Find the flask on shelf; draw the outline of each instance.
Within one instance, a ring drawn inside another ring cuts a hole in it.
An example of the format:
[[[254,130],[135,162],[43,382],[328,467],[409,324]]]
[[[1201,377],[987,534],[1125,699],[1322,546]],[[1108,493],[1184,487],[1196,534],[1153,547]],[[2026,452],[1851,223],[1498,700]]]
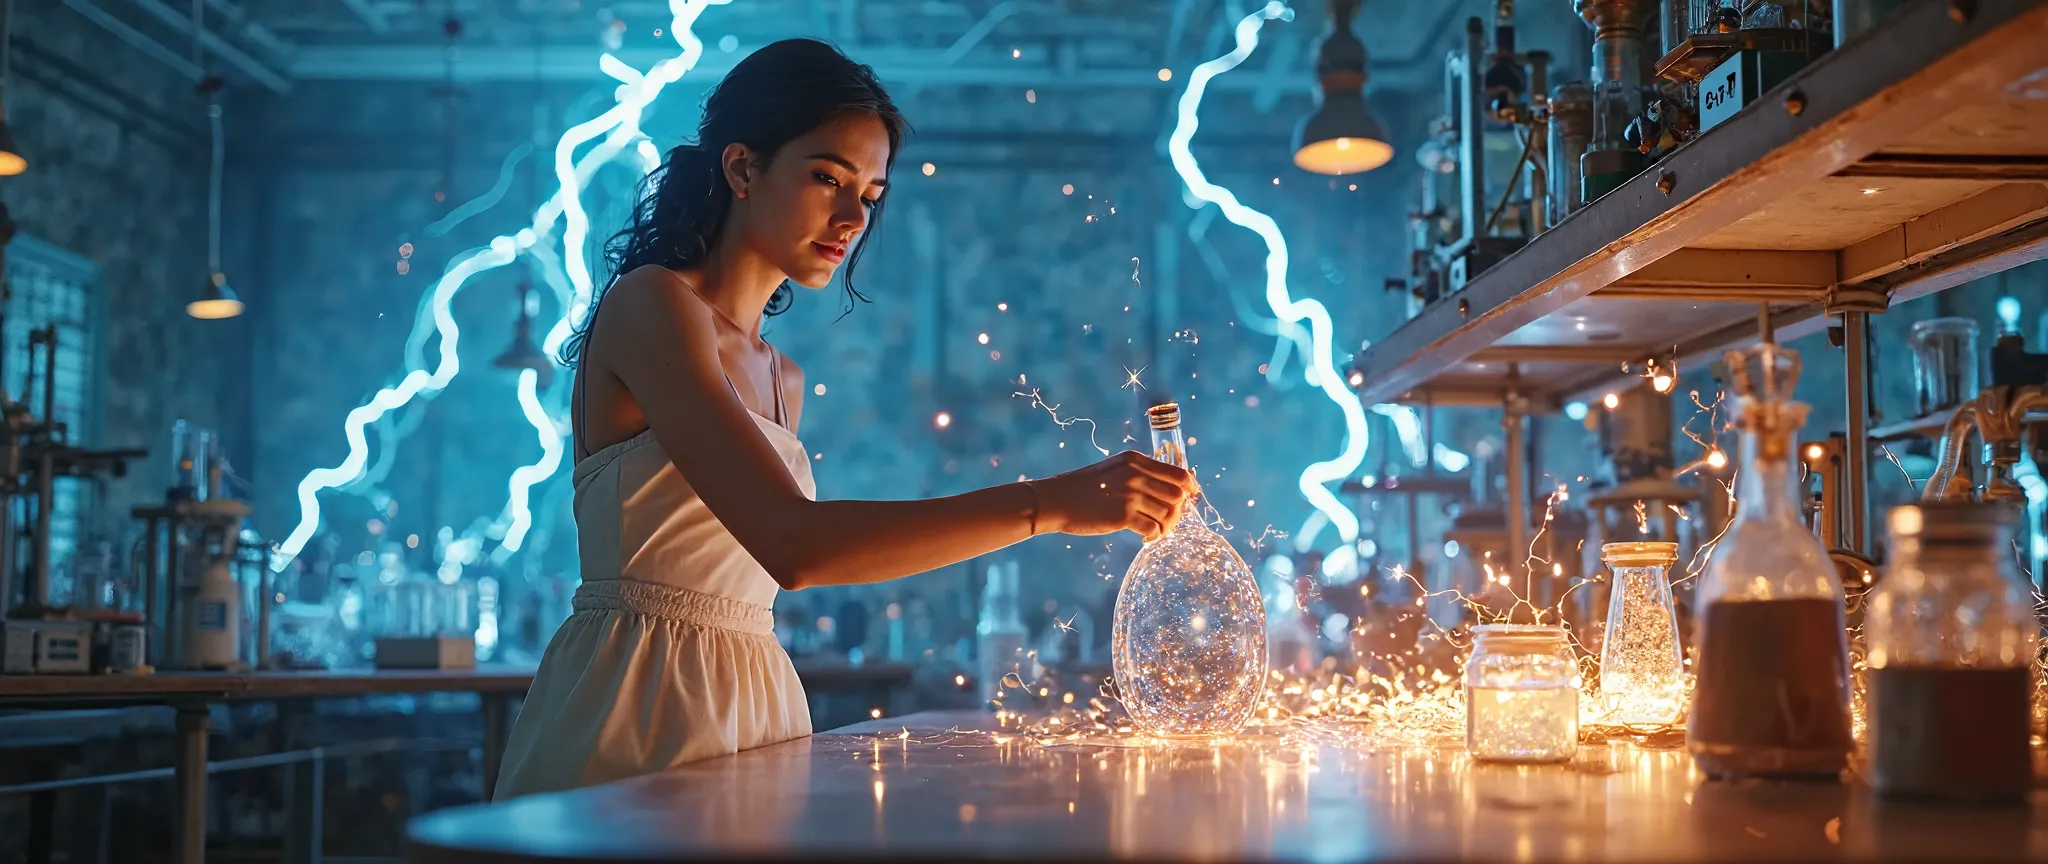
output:
[[[1973,319],[1949,317],[1925,319],[1912,323],[1909,339],[1912,354],[1917,416],[1923,417],[1952,410],[1962,403],[1976,397],[1980,390],[1980,355],[1978,349],[1979,327]]]
[[[1824,544],[1803,524],[1794,447],[1808,407],[1790,398],[1799,375],[1799,355],[1780,346],[1767,344],[1726,355],[1731,382],[1738,396],[1740,444],[1736,514],[1711,559],[1697,593],[1698,621],[1694,687],[1687,719],[1689,749],[1700,769],[1712,778],[1836,777],[1845,766],[1852,742],[1849,706],[1849,674],[1842,586]]]
[[[1511,762],[1555,762],[1571,760],[1577,749],[1579,710],[1579,678],[1577,662],[1566,630],[1559,626],[1519,624],[1488,624],[1475,627],[1473,650],[1465,668],[1466,747],[1474,759]]]
[[[1668,573],[1677,560],[1677,542],[1613,542],[1602,545],[1602,555],[1611,572],[1608,613],[1601,648],[1600,703],[1608,721],[1625,724],[1667,724],[1677,720],[1684,707],[1683,660]]]
[[[1232,546],[1204,523],[1197,500],[1164,535],[1141,549],[1125,575],[1115,606],[1112,637],[1113,670],[1118,696],[1139,728],[1157,738],[1195,738],[1234,734],[1247,722],[1263,695],[1267,669],[1265,610],[1258,583]],[[1155,460],[1188,468],[1178,406],[1170,402],[1147,409]]]
[[[1870,783],[1882,796],[1939,799],[1972,803],[2024,802],[2034,785],[2030,741],[2038,625],[2030,591],[2010,552],[2019,509],[1994,503],[1934,502],[1892,509],[1888,517],[1890,562],[1885,577],[1867,598],[1864,635],[1868,649],[1866,677],[1867,749]]]
[[[1020,682],[1026,673],[1022,670],[1029,633],[1019,617],[1019,579],[1017,562],[1010,561],[990,565],[988,569],[977,630],[977,660],[979,667],[979,686],[982,700],[994,699],[1003,686],[1003,678],[1015,671]]]

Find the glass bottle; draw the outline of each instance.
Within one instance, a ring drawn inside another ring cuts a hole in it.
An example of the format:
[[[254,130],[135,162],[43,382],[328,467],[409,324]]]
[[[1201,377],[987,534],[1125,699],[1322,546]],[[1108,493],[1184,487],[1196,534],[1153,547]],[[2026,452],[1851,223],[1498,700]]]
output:
[[[1019,615],[1019,581],[1017,564],[1013,561],[993,564],[988,569],[977,631],[977,661],[979,665],[979,684],[982,700],[994,699],[1003,686],[1004,677],[1016,671],[1020,680],[1023,674],[1020,668],[1029,634]]]
[[[1119,592],[1113,618],[1113,672],[1119,698],[1141,730],[1160,738],[1190,738],[1232,734],[1243,727],[1261,700],[1266,677],[1265,610],[1258,584],[1232,546],[1204,523],[1199,499],[1165,535],[1143,547],[1129,568]],[[1147,410],[1153,441],[1153,459],[1188,468],[1177,404],[1166,403]]]
[[[2030,588],[2018,570],[2011,549],[2019,509],[1997,504],[1946,502],[1894,508],[1888,516],[1890,562],[1885,577],[1867,598],[1864,634],[1867,645],[1867,741],[1871,784],[1881,795],[1979,802],[2025,801],[2033,785],[2030,733],[2037,629]]]
[[[1668,724],[1676,721],[1684,706],[1683,658],[1667,572],[1677,562],[1677,542],[1623,542],[1603,544],[1602,555],[1611,572],[1608,609],[1601,651],[1600,684],[1601,704],[1608,721],[1625,724]]]
[[[1711,777],[1836,777],[1843,768],[1852,745],[1844,597],[1838,576],[1823,544],[1802,522],[1794,443],[1809,406],[1790,400],[1800,370],[1797,353],[1767,344],[1726,355],[1730,379],[1738,397],[1740,444],[1736,514],[1711,559],[1697,593],[1696,681],[1688,714],[1688,747],[1700,769]]]
[[[1516,762],[1552,762],[1569,760],[1575,754],[1578,740],[1579,680],[1577,661],[1566,630],[1556,625],[1488,624],[1475,627],[1473,651],[1465,667],[1467,750],[1475,759]]]

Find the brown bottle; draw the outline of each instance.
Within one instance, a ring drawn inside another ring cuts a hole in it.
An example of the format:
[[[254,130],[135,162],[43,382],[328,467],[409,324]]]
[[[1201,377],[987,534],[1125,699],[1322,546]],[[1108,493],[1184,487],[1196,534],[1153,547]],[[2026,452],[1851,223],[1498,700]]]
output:
[[[1739,397],[1741,443],[1736,516],[1713,554],[1697,594],[1695,685],[1688,713],[1688,747],[1701,771],[1718,780],[1747,777],[1837,779],[1853,746],[1849,708],[1850,690],[1842,590],[1826,549],[1802,520],[1793,453],[1794,438],[1808,407],[1789,398],[1798,377],[1798,354],[1772,344],[1727,354],[1731,378]]]
[[[1888,516],[1890,559],[1884,581],[1869,595],[1864,632],[1869,647],[1866,702],[1869,780],[1881,796],[1973,803],[2013,803],[2025,801],[2033,785],[2030,741],[2037,628],[2030,591],[2011,553],[2017,507],[1961,502],[1897,507]]]

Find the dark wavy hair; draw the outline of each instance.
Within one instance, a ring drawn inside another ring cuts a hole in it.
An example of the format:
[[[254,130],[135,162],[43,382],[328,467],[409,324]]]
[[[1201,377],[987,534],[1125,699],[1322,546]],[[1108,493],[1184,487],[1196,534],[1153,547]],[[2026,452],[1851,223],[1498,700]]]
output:
[[[908,125],[870,67],[857,63],[826,42],[801,37],[770,43],[738,62],[708,95],[695,141],[675,147],[643,182],[628,224],[606,242],[603,254],[611,275],[604,288],[596,292],[583,320],[563,346],[560,361],[573,368],[579,360],[603,297],[622,275],[648,263],[676,270],[701,264],[717,241],[731,207],[733,192],[724,175],[721,157],[728,146],[738,142],[771,161],[785,144],[845,114],[868,115],[879,119],[889,135],[891,168]],[[848,307],[869,300],[854,287],[853,274],[865,245],[879,223],[883,206],[879,201],[870,212],[868,227],[850,250],[841,276]],[[791,306],[795,293],[786,281],[772,294],[764,314],[779,315]]]

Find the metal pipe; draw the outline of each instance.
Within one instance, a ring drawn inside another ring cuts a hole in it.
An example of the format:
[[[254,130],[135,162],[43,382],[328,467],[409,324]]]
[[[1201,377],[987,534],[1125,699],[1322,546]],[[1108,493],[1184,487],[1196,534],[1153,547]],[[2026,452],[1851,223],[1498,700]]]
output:
[[[5,436],[4,464],[0,464],[0,619],[4,619],[13,611],[14,587],[14,533],[13,506],[20,452],[19,432],[0,415],[0,434]],[[0,396],[0,413],[5,411],[5,398]]]
[[[1973,487],[1962,467],[1962,459],[1970,432],[1976,431],[1998,472],[1987,476],[1986,498],[2011,497],[2016,493],[2003,473],[2018,461],[2026,416],[2031,412],[2048,409],[2048,386],[1990,387],[1971,400],[1957,407],[1947,422],[1935,471],[1923,488],[1923,501],[1969,500]]]
[[[256,756],[211,761],[206,766],[208,775],[324,761],[331,758],[341,758],[411,751],[455,751],[471,749],[473,745],[466,741],[454,742],[431,738],[414,739],[384,739],[300,749]],[[175,778],[176,768],[157,768],[0,786],[0,796],[56,791]],[[483,694],[487,705],[492,694]]]
[[[1550,139],[1546,144],[1550,166],[1546,180],[1552,200],[1549,223],[1554,225],[1583,206],[1580,161],[1592,142],[1594,94],[1591,87],[1580,81],[1570,81],[1558,86],[1548,99],[1547,128]]]
[[[168,66],[174,71],[191,80],[197,81],[204,77],[205,71],[176,52],[137,30],[87,0],[62,0],[66,5],[132,47]]]
[[[1628,103],[1627,116],[1640,115],[1642,108],[1642,72],[1645,62],[1645,28],[1651,7],[1649,0],[1575,0],[1575,10],[1594,30],[1592,78],[1595,83],[1614,82],[1622,85],[1623,97]]]
[[[1529,69],[1529,95],[1532,119],[1531,125],[1528,164],[1529,237],[1533,238],[1548,229],[1548,128],[1549,120],[1547,107],[1548,91],[1547,72],[1551,57],[1547,51],[1530,51],[1526,56]]]
[[[34,533],[34,568],[30,595],[27,599],[36,609],[45,610],[51,608],[51,574],[52,506],[54,502],[54,463],[51,443],[46,441],[38,456],[36,493],[37,511]]]
[[[1471,16],[1467,23],[1466,43],[1463,62],[1460,110],[1458,116],[1461,151],[1460,167],[1461,187],[1461,213],[1464,238],[1470,240],[1480,237],[1485,210],[1483,79],[1481,67],[1483,48],[1481,18]]]
[[[271,610],[275,604],[274,599],[275,594],[273,572],[270,567],[264,565],[263,559],[259,557],[255,563],[256,579],[259,585],[253,664],[256,669],[272,669],[270,644],[271,628]],[[235,557],[241,558],[238,552]]]
[[[1958,487],[1962,455],[1968,439],[1976,427],[1977,403],[1974,399],[1957,407],[1946,424],[1934,474],[1923,484],[1922,501],[1938,501],[1969,497],[1971,485],[1967,479],[1961,479]]]
[[[961,35],[940,57],[942,64],[956,63],[981,42],[1001,23],[1021,10],[1020,0],[1005,0],[992,8],[966,32]]]
[[[368,0],[342,0],[342,4],[357,16],[375,35],[382,36],[388,35],[390,31],[390,21]]]
[[[48,437],[53,441],[58,440],[56,433],[64,429],[55,416],[55,400],[56,388],[54,374],[54,369],[58,348],[59,332],[53,323],[41,329],[41,341],[36,343],[32,336],[32,343],[41,345],[43,352],[43,426],[51,433]]]
[[[1682,45],[1691,35],[1691,7],[1693,0],[1666,0],[1662,12],[1662,42],[1661,47],[1663,55],[1668,55]]]
[[[1507,534],[1510,560],[1519,568],[1525,569],[1529,555],[1527,473],[1523,423],[1524,408],[1522,395],[1519,390],[1520,377],[1518,364],[1509,364],[1507,389],[1504,400],[1505,471]]]
[[[1870,442],[1869,437],[1868,312],[1844,311],[1843,316],[1846,384],[1847,438],[1844,449],[1843,516],[1840,520],[1847,549],[1867,556],[1873,554],[1868,542],[1869,506],[1866,490]]]
[[[200,44],[220,58],[227,61],[256,81],[275,93],[284,94],[291,92],[291,84],[284,76],[205,28],[197,28],[188,17],[155,0],[134,0],[137,7],[184,35],[191,36],[195,34]]]

